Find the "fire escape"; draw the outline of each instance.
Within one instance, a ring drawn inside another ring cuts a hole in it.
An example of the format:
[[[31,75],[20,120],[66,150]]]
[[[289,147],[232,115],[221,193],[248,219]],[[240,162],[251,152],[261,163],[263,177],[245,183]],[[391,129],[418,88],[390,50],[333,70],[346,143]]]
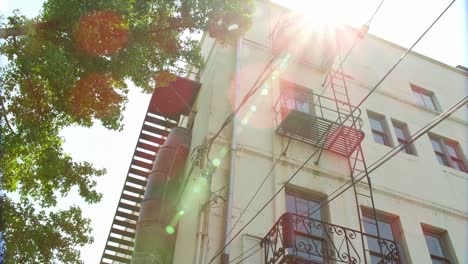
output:
[[[340,57],[336,53],[331,56],[337,57],[337,67],[328,73],[325,87],[331,93],[332,97],[325,97],[282,80],[280,95],[274,106],[277,124],[276,133],[304,142],[339,155],[347,159],[354,194],[359,226],[357,230],[314,219],[310,215],[303,215],[288,213],[282,215],[263,239],[265,264],[290,263],[312,264],[323,263],[402,263],[402,259],[396,242],[381,236],[375,208],[372,188],[361,144],[364,138],[364,134],[361,130],[362,123],[360,110],[351,105],[345,76]],[[297,29],[298,19],[293,19],[294,26],[287,22],[290,18],[285,22],[280,20],[273,37],[282,38],[282,43],[290,41],[283,39],[289,37],[296,42]],[[314,47],[316,51],[314,65],[321,69],[331,67],[329,62],[330,56],[324,53],[323,49],[335,45],[328,43],[316,43]],[[288,52],[290,47],[273,48],[273,53]],[[370,211],[363,216],[361,205],[371,205]],[[354,179],[357,175],[365,177],[359,183]],[[273,45],[279,42],[273,40]]]
[[[181,115],[189,116],[193,104],[201,85],[197,82],[185,78],[177,77],[178,78],[164,87],[158,87],[153,94],[138,138],[119,200],[100,263],[131,263],[134,245],[135,232],[140,210],[140,204],[144,195],[148,176],[160,147],[163,145],[170,131],[173,127],[177,126]]]

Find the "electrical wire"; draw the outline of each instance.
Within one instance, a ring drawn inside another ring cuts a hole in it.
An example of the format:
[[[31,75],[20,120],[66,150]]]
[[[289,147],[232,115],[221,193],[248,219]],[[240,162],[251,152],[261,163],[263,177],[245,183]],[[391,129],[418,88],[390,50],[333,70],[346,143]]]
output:
[[[319,204],[311,208],[307,212],[307,214],[310,215],[316,212],[321,209],[326,205],[351,188],[353,183],[355,184],[359,182],[377,169],[400,152],[404,144],[400,144],[389,151],[376,161],[371,164],[368,168],[367,176],[365,173],[361,173],[355,176],[351,179],[346,182],[321,201]],[[453,113],[468,103],[468,97],[466,97],[442,113],[437,117],[420,129],[414,134],[408,138],[408,143],[406,144],[411,144],[448,117]],[[328,197],[333,196],[332,199]],[[344,189],[340,191],[343,187]],[[335,196],[334,194],[338,192]]]
[[[350,113],[345,120],[345,121],[359,108],[380,85],[411,51],[414,47],[426,34],[433,26],[452,5],[456,0],[453,0],[442,12],[431,24],[416,41],[394,65],[390,69],[377,83],[371,90]],[[209,264],[213,262],[230,243],[253,221],[274,199],[299,172],[310,160],[320,149],[316,149],[294,173],[281,187],[260,209],[235,235],[215,254],[209,262]]]
[[[259,210],[245,225],[241,227],[237,233],[214,255],[208,264],[212,263],[221,253],[245,228],[263,211],[281,192],[290,182],[305,166],[319,151],[322,148],[317,148],[303,163],[277,191]]]
[[[230,260],[228,264],[231,263],[240,258],[244,255],[248,253],[250,251],[258,246],[261,246],[261,242],[258,242],[248,249],[244,251],[239,255],[231,260]],[[256,250],[258,251],[254,251],[257,252],[263,247],[260,247],[260,248]],[[245,260],[246,259],[242,259],[241,261]],[[238,263],[240,263],[239,261]]]
[[[349,56],[360,41],[362,32],[361,32],[356,35],[356,36],[351,47],[339,64],[338,68],[342,68],[343,65],[348,58]],[[386,0],[382,0],[369,19],[363,26],[360,31],[362,31],[364,27],[367,27],[367,31],[370,26],[373,20],[378,12],[385,1]],[[319,96],[322,96],[325,92],[328,87],[328,84],[322,91]],[[328,74],[324,79],[322,86],[326,81],[327,77],[328,79]],[[332,74],[336,75],[336,72]]]
[[[370,26],[370,25],[372,21],[375,17],[378,12],[383,4],[385,0],[382,0],[378,6],[375,10],[370,18],[366,23],[366,25]]]
[[[253,201],[265,183],[272,173],[282,157],[285,156],[291,142],[291,138],[290,137],[286,146],[280,155],[276,160],[276,161],[267,174],[264,178],[260,185],[257,189],[253,196],[251,198],[246,206],[243,210],[230,230],[226,236],[228,239],[230,235],[242,217],[250,206]]]
[[[262,247],[259,248],[255,251],[250,254],[244,258],[242,259],[238,262],[235,264],[239,264],[241,263],[245,260],[252,256],[262,249]],[[231,263],[230,261],[229,263]]]
[[[439,20],[453,4],[456,0],[452,0],[451,2],[442,12],[430,25],[420,36],[400,58],[374,86],[364,98],[360,101],[346,118],[343,122],[345,122],[348,118],[354,114],[354,113],[367,99],[380,85],[394,70],[421,40],[427,33]]]
[[[274,56],[271,59],[264,68],[263,70],[250,89],[236,108],[227,118],[223,123],[214,136],[209,139],[207,143],[207,147],[206,156],[209,161],[209,154],[211,150],[211,147],[215,140],[220,134],[225,127],[229,125],[229,124],[238,113],[242,107],[255,92],[260,88],[259,84],[262,84],[268,77],[268,75],[266,76],[262,79],[261,77],[265,75],[265,74],[268,70],[273,64],[274,61],[278,58],[280,54],[279,53]]]

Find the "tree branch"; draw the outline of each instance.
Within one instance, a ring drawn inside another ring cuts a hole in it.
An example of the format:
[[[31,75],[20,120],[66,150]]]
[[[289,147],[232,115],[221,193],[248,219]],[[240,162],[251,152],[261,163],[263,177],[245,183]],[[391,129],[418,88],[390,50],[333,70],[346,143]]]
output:
[[[10,124],[8,119],[7,116],[6,112],[7,112],[6,108],[3,102],[3,98],[4,97],[0,96],[0,104],[3,110],[2,112],[2,116],[6,123],[8,127],[11,131],[13,134],[17,135],[17,134],[14,130]]]
[[[5,38],[11,37],[15,37],[25,35],[29,32],[32,31],[36,31],[55,28],[57,25],[57,20],[50,20],[52,21],[40,22],[30,25],[25,25],[20,27],[14,28],[0,28],[0,38],[7,39]]]

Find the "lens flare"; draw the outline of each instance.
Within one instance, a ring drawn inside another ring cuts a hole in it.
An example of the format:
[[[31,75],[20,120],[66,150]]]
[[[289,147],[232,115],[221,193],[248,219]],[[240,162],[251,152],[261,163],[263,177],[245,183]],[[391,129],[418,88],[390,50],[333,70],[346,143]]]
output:
[[[175,228],[173,226],[169,225],[168,226],[167,225],[165,229],[166,233],[167,233],[171,235],[175,233]]]
[[[120,14],[110,11],[99,11],[86,15],[82,16],[79,20],[77,28],[74,33],[74,37],[79,48],[84,52],[93,55],[102,56],[112,54],[118,51],[126,45],[128,41],[128,30],[124,20]]]

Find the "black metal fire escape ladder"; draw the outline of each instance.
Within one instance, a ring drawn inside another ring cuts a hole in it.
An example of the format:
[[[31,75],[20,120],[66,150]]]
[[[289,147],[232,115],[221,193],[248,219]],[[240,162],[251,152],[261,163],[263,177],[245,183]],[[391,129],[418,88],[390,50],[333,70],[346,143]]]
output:
[[[364,223],[375,226],[377,234],[377,239],[380,246],[380,253],[382,256],[384,251],[388,253],[389,249],[382,249],[387,243],[380,243],[381,238],[377,218],[371,182],[368,172],[361,143],[356,148],[348,158],[348,165],[350,169],[350,175],[355,198],[356,208],[359,221],[359,230],[363,235],[365,232]],[[331,88],[336,105],[336,109],[338,113],[338,121],[344,126],[348,126],[354,129],[360,129],[359,121],[353,114],[353,109],[350,102],[349,94],[342,65],[343,64],[340,56],[338,56],[338,67],[329,75],[328,84]],[[365,220],[361,209],[361,205],[371,205],[370,215],[368,215],[372,222]],[[363,251],[364,263],[370,263],[366,255],[366,251],[370,251],[365,246],[364,236],[361,236]],[[351,130],[343,131],[344,135],[345,145],[349,146],[347,134]],[[356,177],[365,175],[362,181],[357,182]]]

